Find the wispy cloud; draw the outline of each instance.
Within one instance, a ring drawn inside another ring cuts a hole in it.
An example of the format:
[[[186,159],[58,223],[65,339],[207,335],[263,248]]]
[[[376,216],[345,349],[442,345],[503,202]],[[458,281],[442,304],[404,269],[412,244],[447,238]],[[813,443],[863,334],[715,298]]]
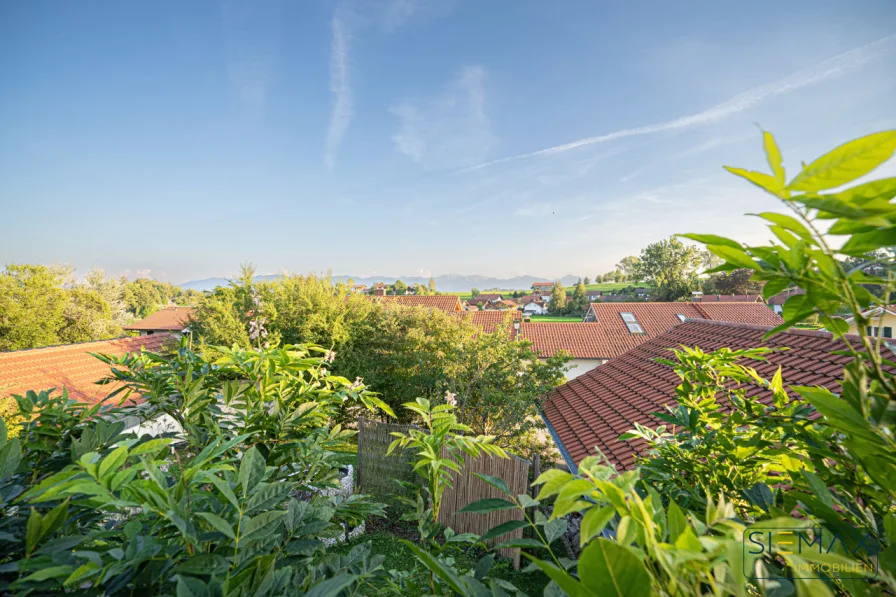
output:
[[[702,112],[655,124],[619,130],[535,151],[481,163],[467,168],[473,170],[527,158],[557,154],[581,147],[624,138],[670,131],[676,131],[716,123],[751,108],[768,99],[793,92],[843,75],[860,67],[866,63],[883,55],[893,53],[896,48],[896,35],[892,35],[829,59],[773,82],[753,88]]]
[[[349,76],[349,47],[350,29],[345,9],[341,6],[336,9],[331,25],[332,37],[330,59],[330,86],[332,97],[332,104],[329,125],[325,144],[324,161],[328,168],[332,169],[335,164],[335,159],[352,118],[353,114],[351,86]]]
[[[420,22],[437,18],[454,10],[455,0],[384,0],[379,11],[379,19],[380,26],[385,33],[392,33],[403,27],[413,20]]]
[[[393,31],[403,26],[420,8],[418,0],[390,0],[386,5],[383,11],[382,18],[383,28],[388,32]]]
[[[425,101],[405,100],[393,106],[390,111],[401,120],[400,129],[392,138],[398,150],[416,162],[429,169],[462,167],[477,163],[486,157],[497,138],[491,133],[489,120],[485,109],[486,97],[485,85],[486,71],[482,66],[466,66],[458,73],[443,92]]]

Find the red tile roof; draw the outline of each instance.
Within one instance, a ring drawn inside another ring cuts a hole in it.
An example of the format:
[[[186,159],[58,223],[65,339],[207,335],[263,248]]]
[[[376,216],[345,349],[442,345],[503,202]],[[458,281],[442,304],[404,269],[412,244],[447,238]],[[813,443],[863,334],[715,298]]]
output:
[[[731,295],[726,295],[710,294],[700,296],[699,302],[703,303],[712,302],[758,302],[761,298],[761,294]]]
[[[549,288],[553,287],[554,283],[555,282],[535,282],[532,284],[532,288]]]
[[[499,325],[505,321],[505,317],[510,319],[513,323],[521,320],[521,312],[517,311],[476,311],[462,314],[465,317],[469,317],[472,323],[480,327],[487,333],[491,333],[495,331]]]
[[[763,303],[759,302],[751,303],[700,303],[695,305],[704,315],[703,319],[758,325],[776,326],[784,323],[783,318]]]
[[[122,329],[134,331],[181,331],[187,327],[195,312],[195,308],[191,307],[175,306],[170,307],[166,307],[154,313],[143,319],[126,326]]]
[[[786,385],[820,385],[838,392],[843,367],[851,358],[832,353],[844,344],[832,341],[832,335],[824,331],[794,330],[778,334],[765,341],[761,338],[771,327],[702,320],[695,320],[681,324],[622,355],[574,379],[552,391],[543,407],[543,412],[573,460],[577,463],[589,455],[595,455],[595,445],[621,470],[632,466],[636,454],[643,452],[645,445],[638,440],[622,441],[619,436],[633,428],[635,422],[653,428],[663,423],[651,413],[663,412],[663,405],[675,403],[675,389],[681,382],[672,369],[655,361],[659,357],[670,357],[667,349],[684,345],[709,351],[724,347],[735,349],[764,346],[789,350],[772,354],[767,362],[748,362],[763,376],[771,379],[780,364]],[[772,396],[757,387],[747,392],[766,404]]]
[[[789,297],[795,295],[803,294],[806,292],[802,289],[798,288],[791,288],[778,293],[770,297],[768,301],[768,305],[783,305]]]
[[[413,307],[421,306],[427,308],[438,309],[449,312],[462,311],[462,307],[459,297],[455,295],[431,295],[425,296],[403,295],[391,295],[389,296],[377,297],[381,300],[397,303],[404,306]]]
[[[596,342],[599,337],[602,344],[594,351],[601,354],[600,358],[614,358],[639,344],[666,332],[683,321],[680,315],[687,319],[705,319],[738,323],[775,326],[783,323],[783,319],[763,303],[707,303],[681,302],[620,302],[616,303],[592,303],[585,318],[588,325],[600,326],[605,330],[603,335],[592,335]],[[631,334],[620,314],[624,312],[632,313],[643,330],[644,334]]]
[[[482,293],[468,300],[469,303],[479,305],[483,303],[501,299],[503,295],[495,293]]]
[[[120,384],[96,385],[96,382],[109,374],[109,367],[89,353],[99,353],[121,356],[130,352],[138,352],[143,348],[149,351],[158,351],[173,339],[170,335],[162,333],[149,336],[123,338],[0,353],[0,397],[16,394],[23,394],[29,390],[39,391],[54,388],[60,391],[64,386],[72,399],[93,404],[100,401],[112,391],[118,388]]]
[[[585,359],[597,359],[606,358],[605,347],[610,343],[607,338],[607,330],[601,326],[590,323],[569,323],[558,322],[554,323],[522,323],[520,335],[524,338],[532,342],[532,349],[538,352],[545,357],[553,356],[556,352],[562,350],[567,352],[576,358]]]

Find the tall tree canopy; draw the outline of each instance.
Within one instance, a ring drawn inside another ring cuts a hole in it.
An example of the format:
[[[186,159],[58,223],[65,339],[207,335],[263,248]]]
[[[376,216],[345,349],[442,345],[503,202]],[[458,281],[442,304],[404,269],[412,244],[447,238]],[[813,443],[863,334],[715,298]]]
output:
[[[549,312],[554,315],[564,315],[567,311],[567,297],[565,288],[559,281],[554,283],[549,304]]]
[[[656,300],[673,301],[686,297],[698,287],[698,274],[702,267],[701,253],[697,247],[685,245],[675,237],[671,237],[649,245],[642,251],[633,271],[638,280],[649,283],[652,287]]]
[[[621,272],[626,280],[633,280],[638,274],[638,266],[639,258],[634,256],[626,256],[621,259],[616,266],[617,271]],[[622,281],[617,276],[617,281]]]

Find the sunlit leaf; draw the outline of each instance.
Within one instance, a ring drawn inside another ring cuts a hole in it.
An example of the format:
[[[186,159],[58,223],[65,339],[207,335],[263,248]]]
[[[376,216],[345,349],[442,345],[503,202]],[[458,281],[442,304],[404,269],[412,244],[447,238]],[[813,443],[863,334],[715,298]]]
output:
[[[896,131],[884,131],[849,141],[815,160],[791,181],[787,188],[793,190],[811,192],[838,187],[867,174],[891,157],[896,147]]]

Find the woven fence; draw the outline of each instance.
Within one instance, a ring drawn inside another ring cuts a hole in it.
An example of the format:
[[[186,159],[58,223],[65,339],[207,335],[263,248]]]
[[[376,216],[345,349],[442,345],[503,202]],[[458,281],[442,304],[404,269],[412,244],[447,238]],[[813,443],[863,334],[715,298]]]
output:
[[[389,446],[395,438],[391,433],[396,432],[407,433],[413,426],[379,422],[361,417],[358,423],[358,487],[361,492],[383,498],[407,492],[394,480],[418,483],[420,478],[413,472],[414,452],[407,450],[397,450],[387,457],[386,453]]]
[[[509,460],[487,456],[474,459],[468,455],[464,455],[464,465],[460,474],[453,473],[452,486],[444,492],[439,518],[441,524],[459,533],[473,533],[479,535],[498,525],[511,520],[522,520],[522,513],[517,509],[497,511],[482,514],[456,513],[470,503],[486,498],[502,498],[506,496],[477,477],[476,473],[499,477],[504,480],[513,495],[528,493],[530,461],[511,455]],[[394,431],[406,432],[414,426],[382,423],[361,418],[359,422],[358,483],[362,492],[385,497],[395,495],[401,489],[392,479],[398,479],[417,482],[420,478],[412,471],[414,455],[413,450],[405,450],[384,456],[389,445],[395,438],[389,434]],[[500,555],[511,559],[515,568],[519,568],[520,554],[518,549],[501,549]],[[497,542],[522,537],[523,530],[519,529],[493,540]]]

